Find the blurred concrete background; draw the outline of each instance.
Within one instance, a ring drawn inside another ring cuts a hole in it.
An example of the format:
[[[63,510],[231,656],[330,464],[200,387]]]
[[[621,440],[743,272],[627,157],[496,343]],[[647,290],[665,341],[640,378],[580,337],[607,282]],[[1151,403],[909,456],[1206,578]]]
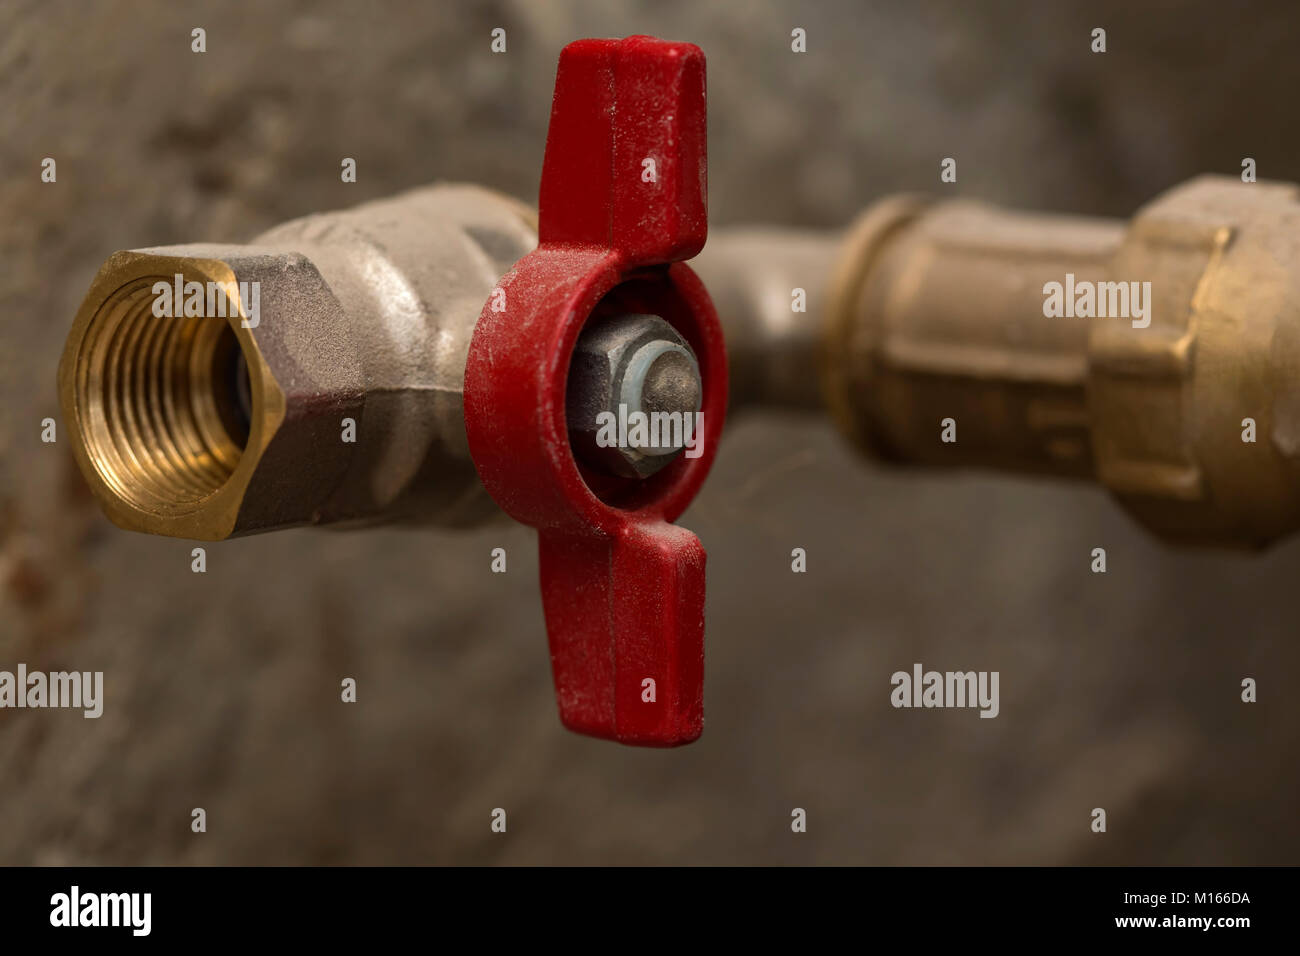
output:
[[[882,471],[854,458],[823,424],[767,418],[737,423],[700,498],[684,519],[710,549],[705,737],[669,753],[626,749],[564,733],[554,712],[531,532],[506,525],[463,534],[290,532],[210,546],[206,576],[190,573],[189,543],[116,531],[89,501],[66,445],[40,443],[40,419],[58,415],[53,379],[64,334],[97,266],[113,250],[191,240],[241,241],[284,219],[381,196],[436,179],[474,180],[534,201],[556,58],[569,39],[643,32],[699,43],[709,57],[711,214],[715,225],[749,222],[834,227],[884,192],[937,189],[940,157],[959,158],[959,193],[1033,208],[1124,215],[1162,189],[1201,171],[1237,172],[1248,154],[1265,178],[1300,179],[1295,5],[959,3],[605,2],[164,4],[33,1],[0,6],[0,668],[105,670],[106,710],[98,722],[67,711],[0,711],[0,864],[278,863],[1298,863],[1298,650],[1292,614],[1300,541],[1259,556],[1171,551],[1145,536],[1096,490],[991,477]],[[889,675],[917,660],[935,668],[1000,670],[1002,715],[891,709]],[[509,574],[489,574],[489,551],[508,548]],[[1089,550],[1107,547],[1109,574],[1089,573]],[[1239,702],[1241,677],[1258,678],[1260,703]],[[358,183],[339,183],[340,157],[358,159]],[[358,679],[359,703],[339,703],[341,677]],[[1107,28],[1109,53],[1089,53],[1091,27]],[[789,573],[793,546],[808,549],[808,574]],[[508,834],[488,831],[493,807],[508,809]],[[808,810],[808,833],[790,833],[791,807]],[[507,29],[508,54],[490,54],[489,32]],[[1090,833],[1090,810],[1107,808],[1109,832]],[[808,53],[789,52],[792,27],[808,30]],[[208,53],[190,53],[192,27],[207,28]],[[58,159],[58,183],[39,182],[44,156]],[[190,832],[191,808],[207,809],[208,833]]]

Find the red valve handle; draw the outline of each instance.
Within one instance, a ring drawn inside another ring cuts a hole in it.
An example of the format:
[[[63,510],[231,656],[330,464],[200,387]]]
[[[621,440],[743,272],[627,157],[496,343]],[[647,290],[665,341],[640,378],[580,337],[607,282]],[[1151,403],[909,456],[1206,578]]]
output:
[[[542,175],[538,248],[515,264],[485,305],[473,335],[465,375],[465,417],[470,450],[483,484],[505,512],[539,531],[542,594],[561,720],[571,730],[632,744],[668,746],[694,741],[702,730],[705,550],[693,533],[670,523],[684,510],[709,472],[722,428],[727,394],[726,356],[715,310],[700,280],[680,261],[700,251],[707,234],[704,58],[697,46],[638,36],[619,40],[580,40],[561,53]],[[566,382],[574,344],[588,318],[617,312],[659,315],[684,337],[696,355],[703,385],[701,455],[680,457],[647,479],[618,478],[578,463],[569,444],[565,413]]]

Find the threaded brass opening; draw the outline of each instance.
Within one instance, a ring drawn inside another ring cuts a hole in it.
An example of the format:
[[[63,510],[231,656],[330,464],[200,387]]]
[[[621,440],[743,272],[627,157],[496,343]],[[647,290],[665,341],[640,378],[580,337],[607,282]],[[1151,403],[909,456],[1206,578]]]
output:
[[[151,514],[176,515],[192,512],[225,484],[234,471],[248,438],[249,409],[247,371],[236,335],[225,318],[154,316],[155,282],[173,282],[168,276],[142,278],[122,287],[104,301],[90,322],[76,358],[75,394],[78,426],[84,446],[101,477],[123,500]]]

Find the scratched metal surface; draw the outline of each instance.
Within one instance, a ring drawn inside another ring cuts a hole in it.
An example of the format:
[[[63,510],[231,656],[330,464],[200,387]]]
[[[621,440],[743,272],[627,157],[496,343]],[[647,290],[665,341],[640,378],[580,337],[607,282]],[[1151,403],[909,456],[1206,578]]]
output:
[[[555,57],[568,39],[643,32],[700,43],[709,57],[712,221],[835,226],[882,192],[936,187],[938,158],[959,157],[959,193],[1038,208],[1121,215],[1177,180],[1256,156],[1263,176],[1300,179],[1300,143],[1290,104],[1300,65],[1287,46],[1300,10],[1246,14],[1209,2],[1144,12],[1129,4],[991,6],[941,2],[888,9],[840,0],[804,14],[796,4],[540,2],[431,6],[268,1],[229,17],[222,6],[52,2],[0,5],[0,664],[106,671],[105,716],[94,722],[68,712],[0,712],[0,863],[825,863],[1298,862],[1300,837],[1292,815],[1300,768],[1293,597],[1300,541],[1259,557],[1169,551],[1144,536],[1095,490],[975,476],[914,475],[862,467],[823,426],[764,417],[737,424],[703,493],[685,519],[710,549],[705,738],[674,753],[623,749],[563,733],[554,714],[530,533],[506,525],[463,534],[291,532],[211,546],[206,576],[189,572],[189,544],[117,532],[89,504],[62,445],[41,445],[38,420],[55,413],[54,372],[65,329],[98,264],[111,250],[192,240],[241,241],[286,218],[389,194],[437,178],[475,180],[531,199],[536,189]],[[891,710],[887,675],[918,660],[934,667],[1001,670],[1001,716]],[[1091,57],[1086,38],[1092,25],[1107,26],[1111,53]],[[1086,826],[1092,806],[1108,808],[1109,833],[1094,837]],[[1236,701],[1243,675],[1260,679],[1260,704]],[[1087,553],[1107,546],[1110,573],[1088,574]],[[359,703],[338,703],[341,676],[358,678]],[[508,55],[487,53],[492,27],[508,29]],[[358,183],[339,183],[339,157],[358,158]],[[488,552],[508,548],[509,573],[488,574]],[[58,158],[58,184],[39,183],[41,157]],[[809,53],[789,54],[789,30],[808,29]],[[209,53],[190,54],[189,30],[207,27]],[[808,574],[789,573],[791,547],[808,549]],[[488,832],[492,807],[508,809],[508,834]],[[793,806],[809,810],[809,832],[789,833]],[[190,833],[190,808],[208,810],[208,833]]]

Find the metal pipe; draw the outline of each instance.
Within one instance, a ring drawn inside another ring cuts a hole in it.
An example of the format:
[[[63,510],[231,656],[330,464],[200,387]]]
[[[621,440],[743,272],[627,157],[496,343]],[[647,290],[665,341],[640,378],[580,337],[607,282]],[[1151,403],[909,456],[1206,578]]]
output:
[[[830,291],[830,266],[839,252],[841,236],[832,233],[757,227],[714,230],[702,252],[691,265],[703,279],[722,322],[727,342],[730,390],[729,410],[734,412],[760,408],[776,408],[821,413],[823,402],[816,369],[821,347],[821,321]],[[796,299],[795,290],[802,290],[802,300]]]

